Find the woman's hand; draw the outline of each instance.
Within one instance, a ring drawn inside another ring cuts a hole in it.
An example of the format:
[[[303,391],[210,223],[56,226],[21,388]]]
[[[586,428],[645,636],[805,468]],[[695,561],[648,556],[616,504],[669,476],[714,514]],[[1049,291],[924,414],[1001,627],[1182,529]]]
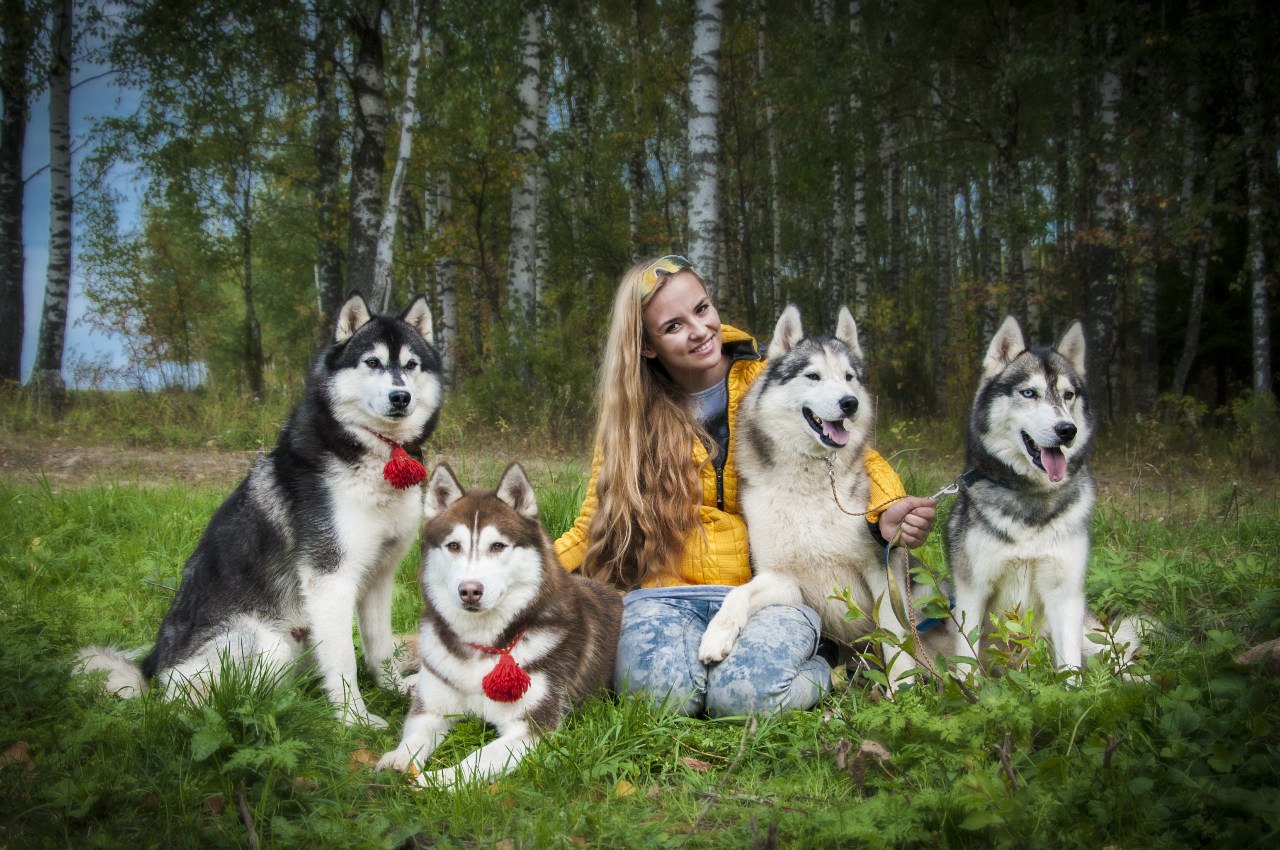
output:
[[[890,541],[901,525],[901,536],[898,543],[912,550],[924,544],[935,522],[937,500],[922,497],[908,496],[891,505],[883,511],[879,519],[879,530],[885,540]]]

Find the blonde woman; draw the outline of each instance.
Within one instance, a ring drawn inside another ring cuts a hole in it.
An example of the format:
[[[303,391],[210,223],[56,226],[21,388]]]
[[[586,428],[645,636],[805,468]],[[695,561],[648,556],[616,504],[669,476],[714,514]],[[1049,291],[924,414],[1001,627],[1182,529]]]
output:
[[[732,442],[739,401],[766,366],[752,337],[721,322],[704,284],[687,259],[674,255],[635,265],[623,277],[616,296],[599,379],[597,432],[592,474],[578,520],[554,545],[562,564],[627,591],[615,679],[618,692],[644,692],[686,715],[730,716],[814,705],[830,685],[830,666],[818,653],[818,614],[808,607],[770,606],[755,614],[741,633],[733,652],[719,664],[704,666],[697,657],[702,635],[728,590],[751,579],[745,523],[739,512]],[[887,540],[901,523],[904,545],[921,546],[933,526],[934,502],[908,497],[869,517],[869,531]],[[904,493],[899,477],[877,453],[867,456],[872,506]]]

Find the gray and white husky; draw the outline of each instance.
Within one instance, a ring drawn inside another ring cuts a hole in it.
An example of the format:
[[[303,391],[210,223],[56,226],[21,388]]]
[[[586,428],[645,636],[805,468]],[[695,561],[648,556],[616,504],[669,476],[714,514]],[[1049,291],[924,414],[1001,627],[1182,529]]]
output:
[[[141,692],[154,677],[170,696],[187,689],[197,695],[205,693],[220,674],[222,659],[280,668],[308,652],[338,716],[348,722],[385,727],[385,721],[368,711],[357,685],[357,660],[352,634],[353,613],[357,613],[366,668],[384,688],[405,689],[404,679],[392,666],[395,649],[390,620],[393,574],[417,533],[422,511],[421,489],[384,472],[393,453],[420,461],[423,443],[436,427],[442,396],[440,358],[430,343],[432,323],[428,303],[420,296],[401,316],[372,315],[360,295],[352,295],[340,310],[333,338],[313,364],[304,398],[288,418],[271,453],[259,458],[247,477],[218,509],[184,567],[180,587],[162,623],[155,644],[140,666],[121,651],[91,646],[80,653],[81,669],[108,671],[107,689],[128,697]]]
[[[1085,339],[1079,321],[1071,325],[1055,348],[1027,347],[1017,321],[1010,315],[996,333],[986,353],[967,431],[967,462],[977,479],[962,490],[947,526],[947,555],[956,585],[954,613],[965,632],[989,628],[988,614],[1018,609],[1033,612],[1053,647],[1055,663],[1061,668],[1082,666],[1082,653],[1093,654],[1099,645],[1082,640],[1086,629],[1098,626],[1086,610],[1084,584],[1090,548],[1090,522],[1096,491],[1087,463],[1095,432],[1085,379]],[[971,656],[975,653],[965,635],[957,634],[956,655]]]
[[[853,316],[842,306],[834,336],[804,336],[798,308],[789,305],[779,317],[768,352],[768,367],[741,402],[736,450],[740,504],[748,529],[753,579],[731,590],[705,632],[698,653],[704,664],[725,659],[750,615],[767,605],[805,603],[819,612],[824,635],[848,647],[878,627],[903,638],[909,625],[899,621],[887,596],[884,544],[876,527],[861,515],[867,508],[871,486],[864,461],[874,424],[873,401],[866,387],[867,371]],[[848,605],[830,596],[847,587],[862,612],[877,619],[846,619]],[[889,662],[890,686],[916,662],[903,651]],[[949,637],[931,651],[951,646]]]
[[[424,602],[417,647],[421,664],[399,746],[382,757],[377,768],[407,771],[422,785],[446,785],[497,776],[513,768],[541,735],[556,729],[572,705],[607,687],[611,679],[621,623],[621,594],[607,585],[565,571],[553,553],[552,542],[541,524],[534,492],[522,468],[514,463],[503,474],[496,490],[464,490],[447,464],[439,465],[427,485],[421,580]],[[496,727],[500,735],[453,766],[425,773],[421,768],[454,724],[465,714],[476,715]]]

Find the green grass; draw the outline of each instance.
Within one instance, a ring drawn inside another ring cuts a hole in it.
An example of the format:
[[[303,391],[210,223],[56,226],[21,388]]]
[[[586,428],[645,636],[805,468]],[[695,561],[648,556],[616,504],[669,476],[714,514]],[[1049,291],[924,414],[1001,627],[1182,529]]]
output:
[[[7,847],[364,847],[1070,847],[1264,847],[1280,838],[1280,688],[1276,679],[1232,663],[1241,647],[1280,634],[1280,509],[1273,494],[1249,485],[1236,491],[1237,512],[1221,512],[1229,482],[1184,493],[1159,516],[1133,519],[1133,497],[1105,498],[1097,514],[1089,593],[1095,607],[1152,617],[1161,627],[1148,646],[1146,683],[1122,683],[1097,664],[1072,686],[1043,662],[976,685],[976,702],[957,689],[911,688],[889,703],[857,684],[812,710],[754,722],[671,719],[638,700],[600,697],[585,704],[506,779],[457,792],[412,791],[394,776],[375,773],[367,760],[396,744],[407,701],[362,683],[372,709],[393,723],[383,732],[339,728],[316,682],[282,683],[251,673],[227,678],[205,704],[166,703],[153,695],[121,702],[68,675],[74,649],[97,641],[138,648],[151,642],[185,558],[224,492],[98,485],[58,492],[44,485],[0,484],[0,736],[0,846]],[[556,533],[572,521],[583,487],[581,467],[548,465],[532,472],[547,526]],[[419,611],[414,552],[398,574],[393,617],[398,631],[412,631]],[[465,483],[492,485],[508,460],[461,452],[450,459]],[[449,765],[491,735],[483,723],[464,721],[436,757]],[[917,493],[955,473],[897,458]],[[941,534],[923,549],[926,561],[941,563]]]

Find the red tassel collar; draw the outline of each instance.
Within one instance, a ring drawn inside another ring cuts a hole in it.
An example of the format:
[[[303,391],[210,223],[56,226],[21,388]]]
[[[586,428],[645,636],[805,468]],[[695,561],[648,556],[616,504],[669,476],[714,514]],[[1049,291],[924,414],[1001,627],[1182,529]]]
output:
[[[500,655],[497,665],[482,679],[482,689],[487,697],[497,702],[509,703],[519,700],[530,687],[530,677],[512,657],[511,652],[523,635],[525,629],[521,629],[506,648],[495,648],[473,643],[468,645],[482,652]]]
[[[420,462],[408,455],[403,446],[386,436],[370,429],[366,428],[373,435],[392,448],[391,456],[383,469],[383,476],[394,488],[403,490],[420,484],[426,477],[426,469]]]

